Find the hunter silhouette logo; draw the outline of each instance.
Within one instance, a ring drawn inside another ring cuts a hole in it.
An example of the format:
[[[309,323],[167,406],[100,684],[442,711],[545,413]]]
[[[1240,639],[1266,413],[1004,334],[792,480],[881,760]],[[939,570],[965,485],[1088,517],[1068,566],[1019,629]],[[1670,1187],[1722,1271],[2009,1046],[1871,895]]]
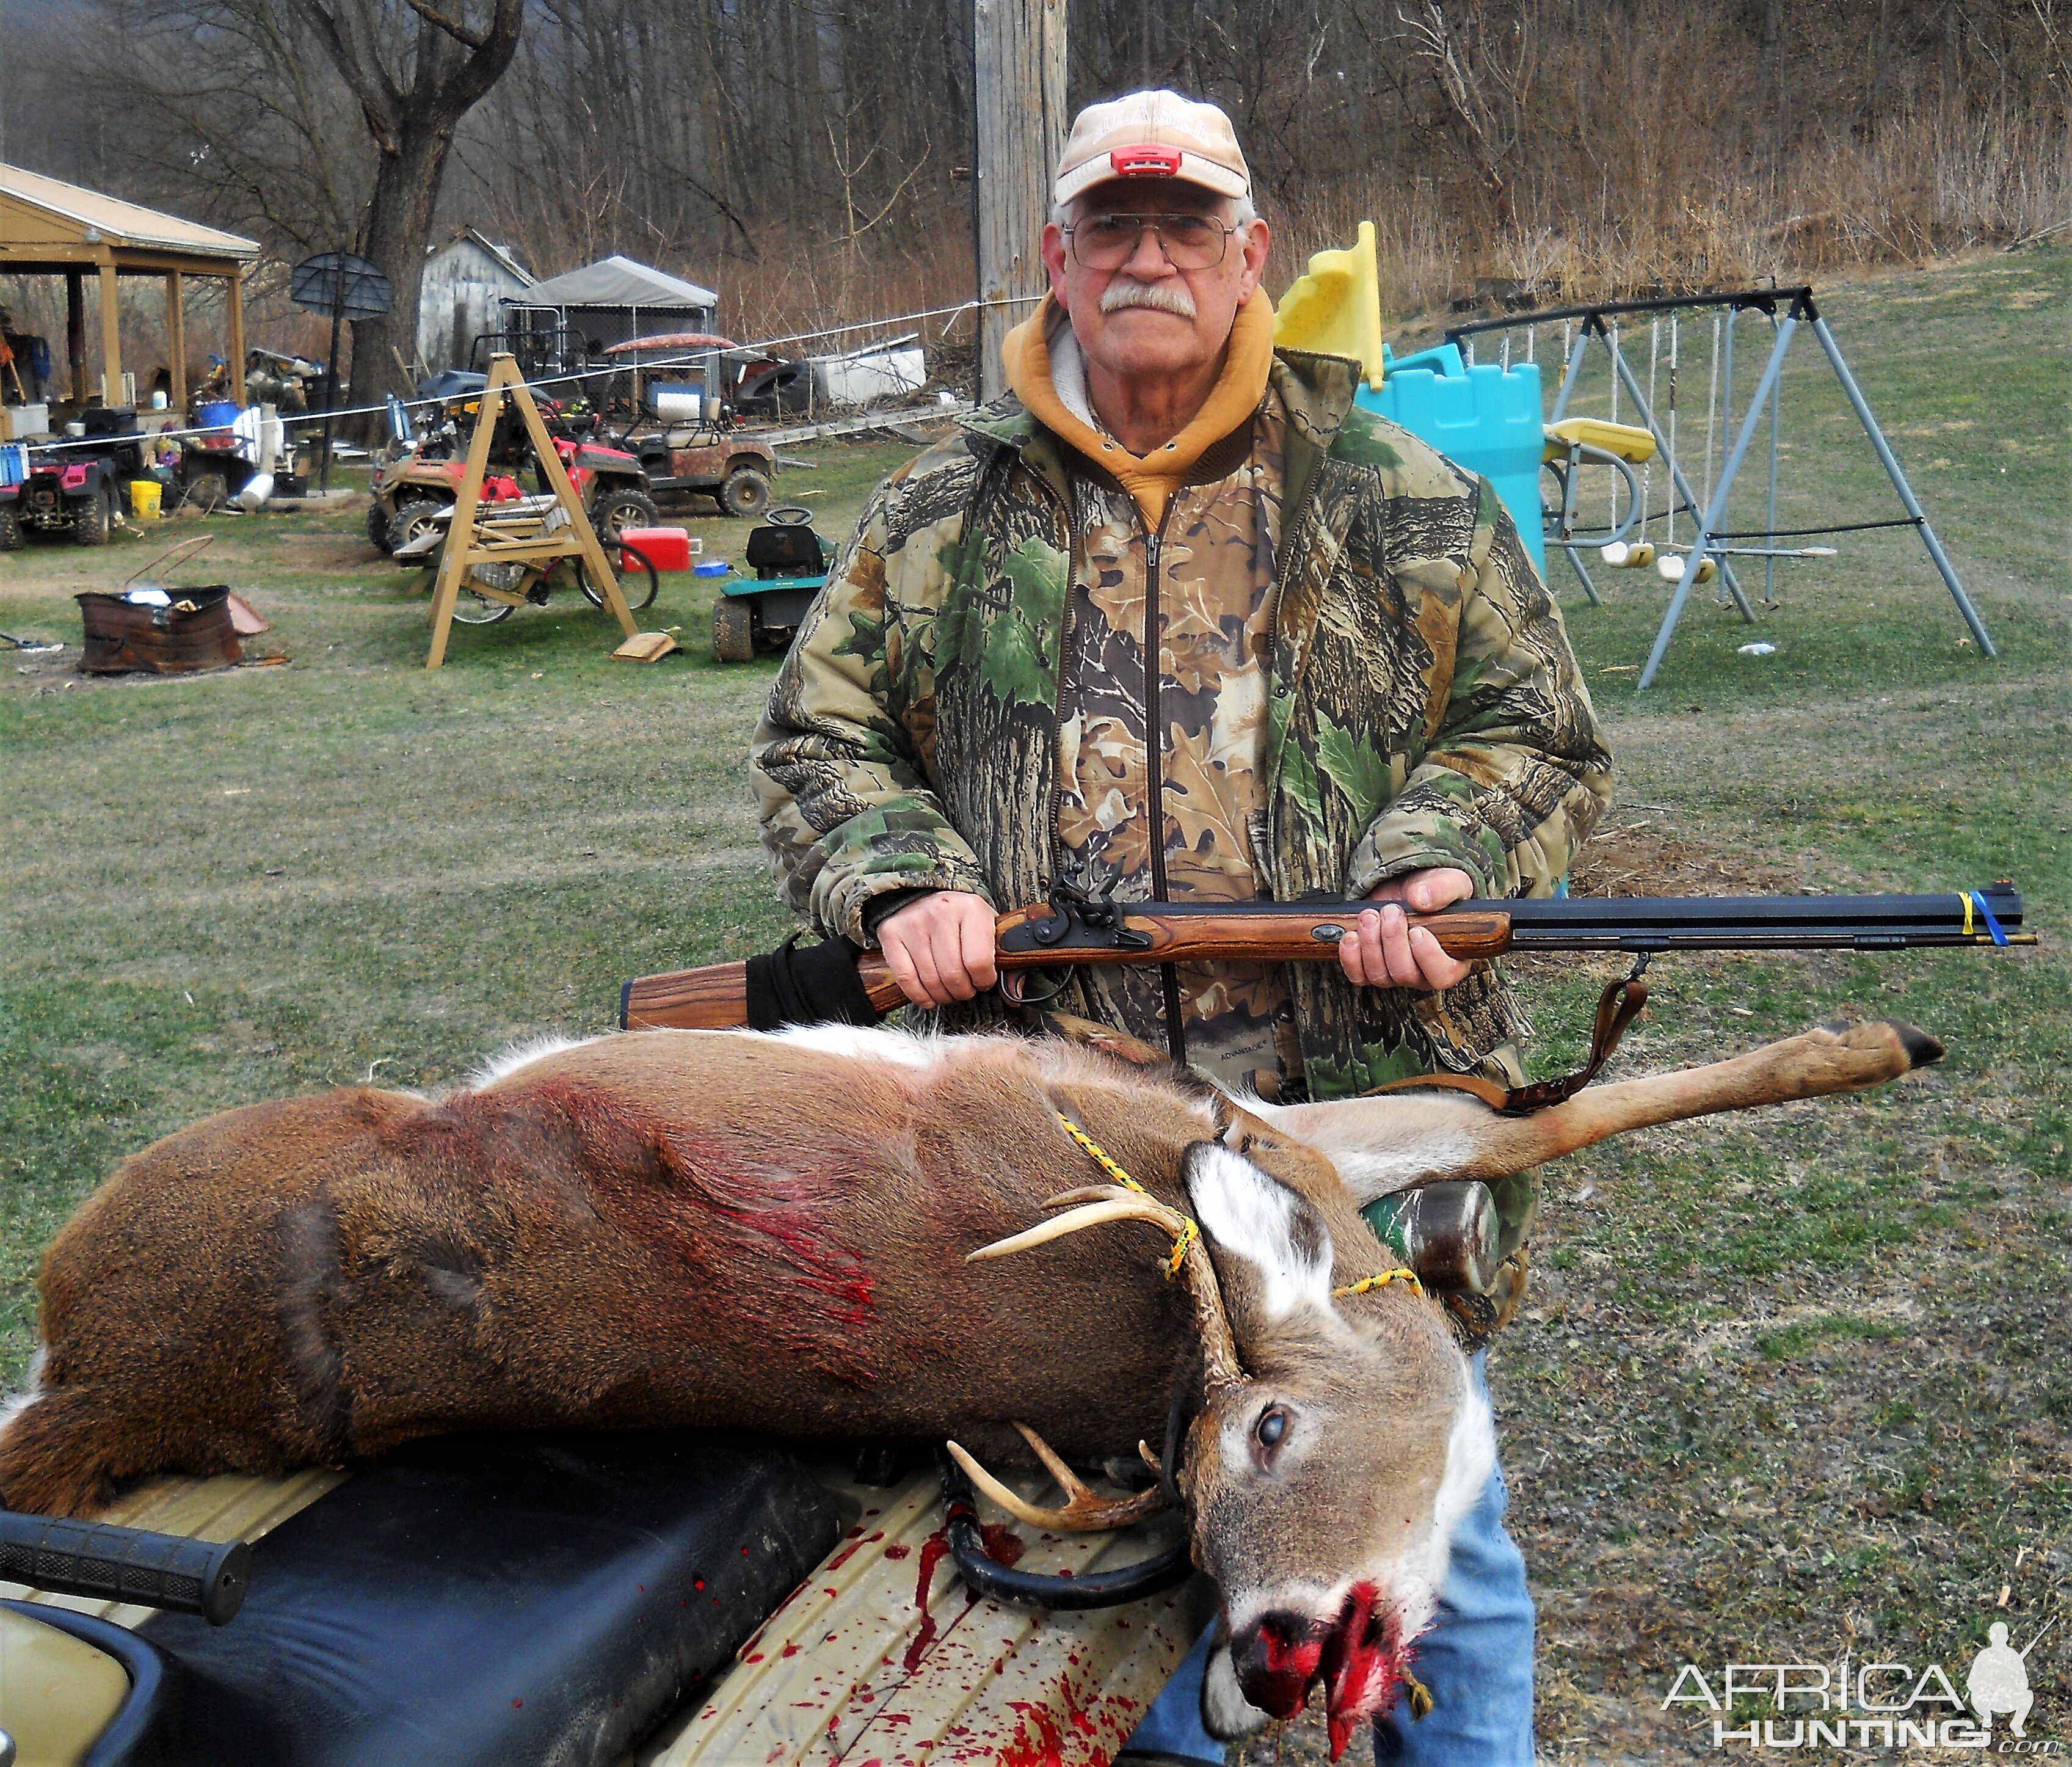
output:
[[[2010,1715],[2009,1732],[2016,1740],[2025,1737],[2025,1721],[2036,1697],[2029,1685],[2026,1659],[2029,1653],[2056,1622],[2054,1617],[2018,1652],[2008,1645],[2009,1629],[2004,1622],[1996,1621],[1988,1628],[1989,1643],[1975,1655],[1965,1684],[1968,1702],[1983,1724],[1990,1731],[1996,1715]]]

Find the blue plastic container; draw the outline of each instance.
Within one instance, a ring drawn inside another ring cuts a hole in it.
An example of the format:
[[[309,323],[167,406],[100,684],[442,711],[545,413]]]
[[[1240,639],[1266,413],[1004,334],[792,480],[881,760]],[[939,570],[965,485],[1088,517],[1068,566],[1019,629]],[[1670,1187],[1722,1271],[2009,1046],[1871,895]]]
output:
[[[694,575],[699,577],[716,577],[726,576],[732,568],[728,560],[715,559],[700,559],[693,567]]]
[[[0,446],[0,487],[20,485],[25,481],[27,449],[20,443]]]
[[[238,407],[234,402],[224,401],[204,403],[198,407],[198,427],[228,427],[234,423],[238,414]]]
[[[1384,382],[1378,393],[1362,384],[1355,402],[1401,425],[1462,467],[1486,476],[1514,517],[1528,551],[1544,578],[1546,570],[1541,512],[1540,467],[1544,441],[1540,377],[1535,364],[1466,365],[1457,346],[1449,344],[1397,360],[1384,345]]]

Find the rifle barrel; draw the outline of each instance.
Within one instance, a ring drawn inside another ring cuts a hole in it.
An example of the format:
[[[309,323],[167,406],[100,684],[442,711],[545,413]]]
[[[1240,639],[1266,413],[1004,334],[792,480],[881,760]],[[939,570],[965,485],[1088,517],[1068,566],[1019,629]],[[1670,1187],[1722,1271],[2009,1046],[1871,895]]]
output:
[[[1700,897],[1576,897],[1464,900],[1434,914],[1412,916],[1454,957],[1487,958],[1508,950],[1651,952],[1707,949],[1880,949],[2035,942],[2023,932],[2023,902],[2011,885],[1999,883],[1985,891],[1915,896]],[[1003,969],[1049,968],[1072,964],[1228,960],[1300,961],[1322,958],[1371,901],[1307,899],[1296,902],[1074,904],[1067,913],[1039,904],[1001,916],[997,939]]]
[[[1520,950],[1618,949],[1634,952],[1702,949],[1885,949],[2034,942],[2034,935],[2023,933],[2023,900],[2008,884],[1997,884],[1985,891],[1926,895],[1657,898],[1562,898],[1518,900],[1504,904],[1511,916],[1511,949]]]

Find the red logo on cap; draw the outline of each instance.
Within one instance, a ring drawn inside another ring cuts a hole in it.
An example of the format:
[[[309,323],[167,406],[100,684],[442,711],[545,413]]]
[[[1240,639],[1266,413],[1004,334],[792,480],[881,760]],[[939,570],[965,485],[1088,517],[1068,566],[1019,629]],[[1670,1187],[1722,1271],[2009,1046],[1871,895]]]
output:
[[[1144,176],[1174,177],[1179,174],[1183,154],[1180,149],[1149,144],[1112,150],[1109,156],[1114,175],[1122,178]]]

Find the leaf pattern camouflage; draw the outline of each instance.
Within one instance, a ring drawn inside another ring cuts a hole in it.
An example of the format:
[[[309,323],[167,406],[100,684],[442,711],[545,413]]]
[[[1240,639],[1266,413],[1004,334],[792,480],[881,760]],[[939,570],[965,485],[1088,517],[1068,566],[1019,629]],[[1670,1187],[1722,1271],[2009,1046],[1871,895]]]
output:
[[[1435,864],[1459,865],[1486,896],[1551,893],[1609,797],[1611,764],[1558,616],[1504,509],[1488,487],[1398,427],[1354,406],[1355,367],[1335,358],[1281,352],[1268,377],[1282,418],[1283,492],[1261,629],[1244,626],[1263,662],[1264,728],[1252,784],[1248,856],[1260,894],[1359,896],[1389,878]],[[1098,589],[1087,543],[1073,521],[1075,484],[1093,472],[1010,399],[977,413],[875,492],[778,676],[752,751],[766,839],[788,900],[823,929],[867,941],[870,904],[891,891],[970,889],[1003,908],[1042,900],[1063,868],[1067,789],[1084,799],[1085,710],[1068,758],[1060,715],[1075,597]],[[1523,1020],[1495,965],[1442,994],[1352,988],[1334,965],[1296,965],[1283,971],[1310,1093],[1338,1097],[1435,1068],[1521,1078],[1511,1042]],[[999,1007],[986,1001],[940,1016],[956,1027],[982,1023]],[[1100,1006],[1081,986],[1061,1007],[1096,1017]],[[1202,608],[1198,616],[1227,639],[1226,609]]]
[[[1073,471],[1068,489],[1083,562],[1074,578],[1059,700],[1059,850],[1062,875],[1074,888],[1123,900],[1250,900],[1261,893],[1251,836],[1263,799],[1268,653],[1277,533],[1285,488],[1285,408],[1270,385],[1252,422],[1207,455],[1168,501],[1154,537],[1128,492],[1099,471]],[[1177,1055],[1225,1083],[1281,1090],[1301,1069],[1284,966],[1255,962],[1089,970],[1083,987],[1096,1018]],[[1147,622],[1156,632],[1157,670],[1146,676]],[[1182,1035],[1170,1038],[1166,1020],[1176,1002]],[[1162,827],[1155,850],[1151,835],[1154,797]]]

